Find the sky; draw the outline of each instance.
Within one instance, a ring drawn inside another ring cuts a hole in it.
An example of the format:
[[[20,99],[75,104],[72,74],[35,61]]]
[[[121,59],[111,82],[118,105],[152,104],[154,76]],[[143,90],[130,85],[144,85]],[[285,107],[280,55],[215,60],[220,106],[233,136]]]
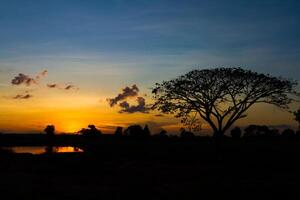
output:
[[[182,125],[172,116],[159,117],[157,112],[121,112],[118,106],[110,106],[107,99],[116,97],[126,86],[131,90],[134,85],[138,88],[137,95],[147,103],[151,101],[151,89],[155,83],[174,78],[191,70],[218,67],[239,67],[273,75],[300,80],[300,1],[283,1],[269,0],[229,1],[157,0],[148,1],[112,0],[106,1],[84,0],[0,0],[0,132],[41,132],[47,124],[54,124],[58,132],[75,132],[90,124],[94,124],[104,132],[113,132],[116,126],[127,126],[131,124],[148,124],[155,132],[163,128],[175,133]],[[296,127],[292,114],[271,106],[259,105],[249,111],[248,118],[241,120],[237,125],[258,124],[265,124],[275,127]],[[128,103],[136,110],[142,102],[129,96]],[[17,84],[20,79],[29,81]],[[15,84],[11,81],[17,76]],[[209,128],[204,125],[204,130]]]

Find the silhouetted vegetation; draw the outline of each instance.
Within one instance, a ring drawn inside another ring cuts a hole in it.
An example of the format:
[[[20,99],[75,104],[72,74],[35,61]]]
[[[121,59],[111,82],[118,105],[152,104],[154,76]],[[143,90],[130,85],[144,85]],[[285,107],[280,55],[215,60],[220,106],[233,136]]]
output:
[[[274,137],[279,137],[280,135],[280,131],[277,129],[270,129],[270,136],[276,138]]]
[[[52,146],[48,146],[46,154],[37,155],[21,154],[14,154],[8,151],[4,152],[0,149],[0,170],[2,195],[8,195],[12,199],[117,199],[134,197],[146,199],[156,199],[161,196],[165,199],[201,199],[202,195],[218,196],[220,192],[221,197],[236,195],[240,198],[246,192],[256,197],[266,193],[267,197],[279,191],[294,196],[298,194],[299,180],[299,164],[298,160],[300,140],[296,138],[287,138],[277,139],[258,137],[234,139],[224,137],[220,147],[222,154],[216,154],[215,142],[211,138],[203,137],[161,137],[144,137],[138,140],[128,136],[117,137],[113,135],[103,135],[99,137],[86,137],[82,135],[63,135],[55,134],[56,142],[75,144],[84,149],[85,153],[69,153],[57,154]],[[129,130],[144,130],[142,126],[138,128],[129,128]],[[26,142],[26,136],[18,135],[17,137],[24,138]],[[35,140],[33,135],[31,139]]]
[[[183,138],[194,138],[195,137],[194,133],[193,133],[189,131],[187,131],[183,128],[181,128],[181,130],[180,137]]]
[[[298,122],[299,126],[299,131],[300,129],[300,109],[298,109],[298,110],[294,112],[295,120]]]
[[[9,149],[7,149],[0,147],[0,156],[10,155],[14,153],[13,150]]]
[[[152,135],[153,138],[161,139],[165,139],[169,137],[167,134],[167,131],[163,129],[160,131],[161,132]]]
[[[149,129],[148,125],[144,125],[146,126],[144,127],[143,131],[146,136],[150,136],[151,133]]]
[[[212,128],[215,137],[222,137],[227,130],[239,119],[246,117],[245,112],[252,106],[257,103],[265,103],[274,105],[278,107],[286,109],[293,100],[292,95],[299,95],[295,90],[297,82],[286,79],[274,77],[269,75],[261,74],[239,68],[218,68],[214,69],[194,70],[173,80],[165,81],[161,84],[157,83],[156,86],[152,91],[154,95],[155,103],[152,109],[157,109],[164,113],[175,113],[177,117],[183,118],[183,122],[187,121],[189,125],[194,123],[198,123],[200,118],[206,121]]]
[[[53,154],[54,152],[54,147],[51,145],[49,145],[45,147],[45,153],[48,154]]]
[[[162,129],[158,135],[159,137],[163,138],[167,138],[168,137],[167,132],[167,131],[163,129],[163,131]]]
[[[289,129],[285,129],[282,133],[281,136],[285,138],[294,138],[296,135],[294,130],[287,128]]]
[[[120,136],[123,134],[123,127],[117,127],[115,131],[115,135]]]
[[[300,130],[297,130],[296,133],[296,137],[299,138],[300,138]]]
[[[53,125],[47,125],[45,129],[44,130],[45,134],[46,132],[47,141],[49,144],[50,145],[54,142],[55,130],[55,126]]]
[[[124,132],[126,136],[128,136],[136,138],[146,138],[150,136],[150,132],[148,127],[147,124],[144,128],[144,129],[139,125],[131,125],[133,126],[129,126]]]
[[[288,80],[257,73],[236,68],[219,68],[208,70],[194,70],[185,75],[173,80],[159,84],[153,90],[156,101],[153,107],[165,113],[174,113],[181,118],[187,129],[181,128],[179,136],[175,134],[168,135],[167,130],[162,130],[157,134],[152,135],[149,126],[131,125],[123,131],[123,127],[117,127],[114,134],[103,134],[94,124],[82,129],[75,135],[65,135],[55,134],[55,125],[48,125],[45,129],[46,134],[1,134],[0,145],[0,176],[2,181],[1,192],[8,191],[9,195],[16,194],[20,200],[27,195],[34,199],[56,199],[60,197],[64,199],[112,199],[131,198],[135,195],[143,199],[198,199],[206,192],[211,196],[225,193],[236,194],[241,198],[238,191],[247,191],[256,197],[261,194],[256,191],[265,192],[268,196],[284,188],[280,186],[296,187],[294,191],[298,191],[299,171],[300,166],[296,159],[300,152],[300,130],[285,129],[281,133],[276,129],[271,129],[265,125],[250,125],[243,130],[239,127],[233,128],[230,133],[231,137],[224,136],[236,120],[245,117],[245,111],[255,103],[266,103],[285,108],[293,100],[288,95],[297,93],[293,90],[296,83]],[[46,149],[44,153],[36,155],[14,153],[9,147],[22,146],[41,146]],[[135,96],[138,90],[137,85],[130,88],[124,88],[123,93],[110,100],[110,105],[115,105],[129,96]],[[201,128],[200,118],[204,119],[211,127],[214,133],[214,139],[196,134]],[[57,154],[59,146],[68,146],[84,150],[81,154],[77,152]],[[148,108],[135,106],[130,106],[123,102],[122,104],[127,113],[132,113],[138,110],[144,113],[148,113]],[[295,118],[299,123],[300,110],[295,113]],[[20,175],[23,180],[15,181]],[[7,188],[9,184],[18,186]],[[46,195],[42,191],[47,191]]]
[[[45,129],[44,128],[45,133],[49,136],[54,136],[55,132],[55,126],[53,125],[47,125]]]
[[[97,136],[102,135],[102,132],[95,127],[95,125],[88,125],[88,126],[87,130],[86,128],[81,129],[78,133],[82,134],[82,135],[90,137],[88,136]]]
[[[283,191],[286,185],[291,195],[291,186],[296,188],[292,191],[297,191],[298,187],[299,163],[296,158],[300,152],[299,148],[300,140],[291,129],[284,130],[281,135],[277,133],[272,135],[275,130],[263,125],[251,125],[245,129],[245,137],[240,137],[242,131],[238,126],[231,130],[232,137],[222,138],[218,144],[211,138],[198,136],[182,128],[180,136],[174,135],[168,136],[166,131],[162,130],[159,134],[149,135],[151,131],[148,126],[143,127],[139,125],[128,126],[123,135],[121,126],[116,128],[115,134],[104,134],[100,137],[85,137],[100,135],[96,126],[90,125],[82,134],[72,135],[66,135],[54,134],[55,139],[53,145],[47,145],[47,134],[18,135],[6,134],[2,135],[1,145],[9,146],[15,144],[27,146],[29,145],[46,146],[45,153],[40,155],[16,154],[9,150],[0,148],[0,169],[1,180],[4,181],[2,194],[7,191],[11,195],[16,194],[21,199],[28,197],[47,197],[42,199],[71,199],[93,199],[103,197],[110,199],[116,194],[123,198],[135,195],[144,199],[155,199],[159,196],[178,198],[177,192],[180,187],[180,198],[184,199],[194,199],[199,192],[199,198],[205,193],[210,195],[215,194],[216,190],[222,191],[222,195],[227,194],[241,196],[245,190],[256,196],[267,190],[266,194],[273,194],[275,190]],[[57,153],[54,145],[73,146],[84,150],[84,153]],[[153,196],[142,196],[150,189]],[[86,191],[93,191],[90,196],[86,196]],[[239,188],[242,181],[243,189]],[[191,194],[190,198],[186,194]]]
[[[231,130],[231,137],[234,138],[240,138],[242,134],[242,132],[240,128],[239,127],[235,127],[235,128]]]
[[[270,130],[267,126],[263,125],[249,125],[248,127],[244,129],[244,137],[265,137],[270,136]]]

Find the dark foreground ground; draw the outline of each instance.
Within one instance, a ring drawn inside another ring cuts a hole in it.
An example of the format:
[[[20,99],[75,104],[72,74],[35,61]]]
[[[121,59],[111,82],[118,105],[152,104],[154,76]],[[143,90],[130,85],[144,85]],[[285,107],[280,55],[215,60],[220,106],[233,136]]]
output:
[[[219,148],[218,153],[214,140],[208,138],[193,140],[126,140],[106,141],[90,144],[85,153],[70,153],[47,155],[14,154],[0,153],[0,199],[66,199],[181,199],[211,199],[215,197],[223,199],[269,199],[277,197],[284,199],[300,199],[300,165],[299,161],[300,147],[300,140],[276,139],[256,139],[238,140],[226,139]]]

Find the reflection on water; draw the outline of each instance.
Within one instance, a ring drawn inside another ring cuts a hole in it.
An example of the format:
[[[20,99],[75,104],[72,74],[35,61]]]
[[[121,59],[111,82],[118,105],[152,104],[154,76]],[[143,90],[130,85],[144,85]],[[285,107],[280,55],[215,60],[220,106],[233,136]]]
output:
[[[83,152],[83,150],[77,147],[65,146],[67,147],[54,147],[54,152],[57,153],[73,152]]]
[[[35,154],[52,153],[61,153],[78,152],[83,152],[83,150],[77,147],[67,146],[63,147],[47,146],[15,146],[17,147],[13,147],[5,148],[11,150],[15,153],[28,153]]]

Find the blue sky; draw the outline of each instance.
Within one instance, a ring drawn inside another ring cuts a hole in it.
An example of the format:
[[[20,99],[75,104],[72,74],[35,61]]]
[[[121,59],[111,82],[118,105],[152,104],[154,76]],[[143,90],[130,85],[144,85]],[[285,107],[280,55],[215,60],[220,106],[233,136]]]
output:
[[[243,64],[253,68],[263,67],[265,71],[272,69],[273,64],[276,68],[278,64],[285,65],[293,72],[299,65],[298,58],[299,54],[300,34],[300,3],[296,1],[185,1],[95,1],[91,0],[85,1],[72,0],[46,1],[32,1],[0,0],[0,23],[1,27],[0,38],[0,59],[23,57],[57,56],[76,56],[105,55],[115,62],[121,61],[125,55],[131,60],[137,57],[160,57],[154,63],[165,59],[169,56],[182,57],[183,61],[193,59],[186,65],[215,65],[219,64],[218,58],[225,64]],[[282,69],[275,69],[276,73],[285,73],[294,77],[294,73],[289,74]],[[207,55],[207,59],[189,58],[198,55],[202,56]]]
[[[38,56],[42,55],[103,53],[108,54],[129,54],[133,56],[146,55],[182,55],[191,52],[200,52],[212,55],[232,57],[238,56],[242,52],[265,51],[272,55],[265,56],[281,55],[283,59],[299,53],[299,18],[300,4],[296,1],[166,1],[80,1],[76,0],[44,1],[29,1],[1,0],[0,13],[0,20],[1,30],[0,34],[1,50],[0,58],[8,58],[20,56]]]
[[[192,69],[222,66],[230,67],[239,66],[257,71],[299,80],[300,66],[300,2],[288,0],[284,1],[254,1],[214,1],[172,0],[168,1],[160,0],[143,1],[117,0],[104,1],[88,0],[51,0],[47,1],[35,0],[0,0],[0,91],[6,91],[11,90],[9,82],[17,73],[34,74],[45,69],[49,71],[49,80],[56,82],[71,82],[80,87],[80,92],[85,95],[114,96],[123,86],[137,84],[143,92],[148,93],[155,82],[170,79],[187,72]]]

